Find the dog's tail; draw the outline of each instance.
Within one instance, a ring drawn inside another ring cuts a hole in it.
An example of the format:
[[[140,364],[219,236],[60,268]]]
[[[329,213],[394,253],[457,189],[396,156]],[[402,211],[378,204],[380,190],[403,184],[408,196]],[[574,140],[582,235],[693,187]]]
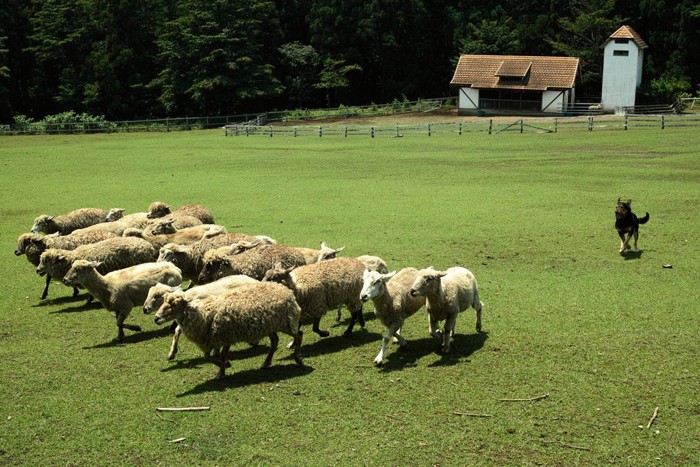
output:
[[[639,224],[644,224],[648,221],[650,217],[648,212],[646,212],[646,214],[643,218],[639,218],[638,221]]]

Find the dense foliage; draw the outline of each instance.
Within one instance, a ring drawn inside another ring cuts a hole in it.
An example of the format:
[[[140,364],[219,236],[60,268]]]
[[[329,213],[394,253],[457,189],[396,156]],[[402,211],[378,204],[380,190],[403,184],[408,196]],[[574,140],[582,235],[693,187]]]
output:
[[[700,62],[694,59],[700,47],[700,5],[697,0],[602,0],[559,2],[548,0],[488,2],[481,0],[273,0],[174,0],[5,0],[0,6],[0,123],[9,123],[16,114],[38,118],[67,111],[104,115],[110,120],[173,116],[231,114],[264,109],[353,105],[449,95],[451,75],[459,53],[481,53],[579,56],[582,63],[578,96],[599,96],[602,65],[601,43],[623,23],[632,26],[650,46],[646,53],[643,92],[650,99],[668,99],[696,90],[700,76]]]

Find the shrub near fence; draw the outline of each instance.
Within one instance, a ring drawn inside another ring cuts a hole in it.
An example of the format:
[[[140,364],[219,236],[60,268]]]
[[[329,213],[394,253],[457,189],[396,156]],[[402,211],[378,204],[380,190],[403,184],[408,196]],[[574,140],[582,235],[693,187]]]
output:
[[[700,126],[700,115],[661,115],[659,116],[630,116],[616,117],[608,116],[580,118],[533,118],[510,121],[487,119],[481,119],[472,121],[441,123],[414,123],[387,125],[302,125],[298,126],[268,125],[263,126],[253,125],[228,125],[224,128],[226,136],[240,136],[295,137],[310,136],[314,137],[335,136],[348,137],[352,136],[377,137],[399,137],[413,135],[431,136],[441,134],[461,135],[467,133],[475,133],[498,134],[504,132],[531,132],[554,133],[561,131],[593,131],[597,129],[616,130],[628,130],[638,128],[668,128]]]

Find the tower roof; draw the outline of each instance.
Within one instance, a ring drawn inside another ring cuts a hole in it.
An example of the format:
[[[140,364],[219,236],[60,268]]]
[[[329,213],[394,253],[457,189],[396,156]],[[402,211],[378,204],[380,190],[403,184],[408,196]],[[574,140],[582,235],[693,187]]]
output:
[[[619,39],[626,39],[634,41],[640,49],[644,49],[648,48],[648,46],[637,32],[629,26],[623,25],[617,30],[609,36],[609,37],[601,46],[602,49],[606,44],[612,40]]]

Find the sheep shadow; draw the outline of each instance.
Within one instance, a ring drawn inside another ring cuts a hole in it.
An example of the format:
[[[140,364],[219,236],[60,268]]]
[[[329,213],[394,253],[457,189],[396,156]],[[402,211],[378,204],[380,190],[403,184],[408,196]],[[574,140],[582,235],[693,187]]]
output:
[[[347,348],[364,345],[369,343],[381,341],[382,334],[368,331],[366,327],[365,328],[355,329],[349,337],[344,337],[343,334],[320,338],[312,343],[305,343],[309,340],[302,340],[301,353],[303,358],[327,354],[337,352]],[[314,332],[309,329],[304,328],[305,337],[310,333]]]
[[[175,396],[178,397],[184,397],[211,392],[222,392],[231,389],[239,388],[262,383],[273,383],[307,375],[315,370],[311,367],[306,365],[300,366],[293,364],[279,365],[273,361],[273,365],[268,368],[251,369],[238,371],[228,370],[226,375],[222,380],[210,379],[195,386],[189,390]],[[215,365],[211,365],[212,377],[216,371]],[[206,361],[203,357],[201,360]]]
[[[40,301],[31,307],[37,308],[41,308],[51,306],[58,306],[66,304],[70,304],[76,306],[76,302],[83,300],[83,305],[86,304],[89,294],[80,294],[76,296],[71,295],[53,298],[39,299]],[[98,303],[98,301],[93,301]]]
[[[119,341],[115,338],[106,342],[90,346],[82,347],[83,350],[92,350],[117,347],[141,343],[154,339],[162,338],[171,335],[170,331],[167,327],[151,330],[138,332],[128,333],[128,331],[123,341]]]
[[[405,348],[394,344],[387,348],[395,351],[387,351],[386,360],[380,369],[384,372],[398,371],[408,367],[417,366],[417,361],[431,354],[440,355],[440,360],[429,364],[428,367],[451,366],[461,362],[483,347],[488,337],[487,331],[473,334],[456,334],[449,354],[445,355],[441,354],[441,340],[430,336],[418,339],[408,340]]]
[[[70,313],[83,312],[91,310],[103,309],[102,305],[98,300],[93,300],[91,304],[86,301],[80,304],[76,304],[72,306],[49,312],[49,314],[63,314]]]

